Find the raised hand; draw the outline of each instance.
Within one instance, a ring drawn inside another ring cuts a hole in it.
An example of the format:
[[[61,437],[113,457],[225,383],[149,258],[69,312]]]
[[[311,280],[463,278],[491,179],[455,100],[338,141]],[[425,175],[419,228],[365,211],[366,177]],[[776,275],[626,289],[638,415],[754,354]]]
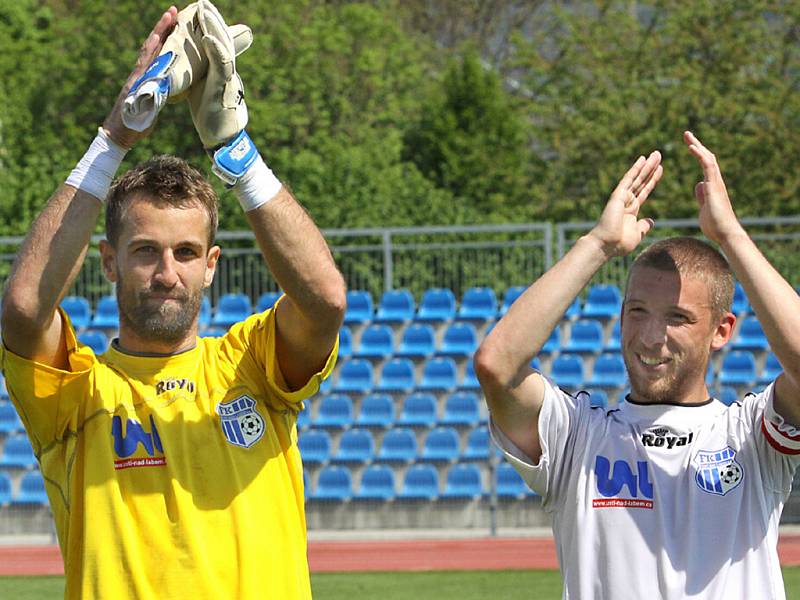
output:
[[[715,155],[702,144],[692,132],[686,131],[683,136],[689,150],[698,160],[703,170],[703,181],[697,183],[695,187],[695,194],[699,207],[699,220],[701,229],[705,236],[718,243],[722,243],[731,234],[742,232],[742,228],[735,214],[718,164]]]
[[[104,121],[103,126],[113,141],[125,148],[132,148],[137,141],[147,136],[152,129],[151,127],[139,133],[125,126],[122,120],[122,108],[126,97],[132,85],[146,70],[153,60],[159,53],[165,41],[176,23],[177,9],[174,5],[163,13],[151,32],[141,46],[136,64],[117,98],[111,111]]]
[[[629,253],[638,245],[654,224],[651,218],[638,218],[639,210],[662,176],[661,156],[658,151],[654,151],[647,158],[640,156],[620,181],[610,198],[597,224],[589,234],[601,242],[607,255],[612,256],[620,256]]]

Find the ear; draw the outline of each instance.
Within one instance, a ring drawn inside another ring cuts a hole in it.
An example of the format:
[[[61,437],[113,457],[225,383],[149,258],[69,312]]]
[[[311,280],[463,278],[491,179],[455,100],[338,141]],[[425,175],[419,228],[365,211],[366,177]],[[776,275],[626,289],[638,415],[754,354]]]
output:
[[[207,260],[206,269],[204,277],[204,288],[208,288],[211,284],[213,280],[217,263],[221,253],[221,248],[215,244],[209,250],[207,254]]]
[[[715,330],[711,343],[711,349],[714,351],[721,349],[730,339],[736,323],[736,317],[733,313],[729,312],[722,317]]]
[[[112,244],[111,244],[106,240],[101,240],[99,243],[99,249],[101,256],[101,262],[103,271],[106,278],[112,283],[116,283],[116,252]]]

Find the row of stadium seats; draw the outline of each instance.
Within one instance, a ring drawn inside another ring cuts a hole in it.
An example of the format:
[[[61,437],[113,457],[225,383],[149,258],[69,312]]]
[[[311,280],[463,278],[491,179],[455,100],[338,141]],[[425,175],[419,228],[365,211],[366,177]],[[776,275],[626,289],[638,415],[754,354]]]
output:
[[[422,464],[414,465],[407,470],[398,491],[394,470],[384,465],[372,465],[362,473],[357,491],[354,485],[352,472],[345,466],[329,466],[319,470],[316,486],[312,486],[309,477],[305,478],[306,499],[313,501],[378,501],[401,500],[429,501],[453,499],[477,499],[489,496],[492,491],[488,485],[483,485],[481,471],[475,464],[456,464],[448,469],[442,485],[438,471],[430,465]],[[498,465],[496,477],[496,493],[499,498],[522,498],[536,496],[524,483],[520,476],[508,463],[503,462]]]
[[[22,477],[17,492],[13,490],[12,478],[6,473],[0,470],[0,507],[7,506],[28,505],[47,505],[48,501],[45,489],[44,479],[38,470],[25,473]]]

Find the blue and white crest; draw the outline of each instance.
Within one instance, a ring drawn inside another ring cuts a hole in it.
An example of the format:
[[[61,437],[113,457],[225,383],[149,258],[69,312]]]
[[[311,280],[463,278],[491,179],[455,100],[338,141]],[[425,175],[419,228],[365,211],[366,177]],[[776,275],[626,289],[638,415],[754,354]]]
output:
[[[740,484],[744,477],[744,471],[740,463],[735,460],[736,452],[728,446],[723,449],[715,451],[699,451],[693,461],[696,471],[695,480],[699,488],[704,492],[723,496]]]
[[[266,426],[265,420],[256,409],[256,401],[248,395],[243,395],[231,401],[218,404],[216,410],[221,418],[222,429],[226,439],[230,443],[237,446],[248,448],[255,444],[263,436]]]

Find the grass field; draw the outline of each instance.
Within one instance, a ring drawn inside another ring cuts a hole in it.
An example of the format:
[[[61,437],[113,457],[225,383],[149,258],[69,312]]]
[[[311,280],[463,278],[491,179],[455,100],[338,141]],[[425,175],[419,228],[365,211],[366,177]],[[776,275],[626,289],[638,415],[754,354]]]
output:
[[[501,598],[505,600],[560,600],[562,588],[559,572],[549,570],[531,571],[449,571],[414,573],[351,573],[317,574],[312,576],[313,595],[316,600],[352,600],[356,598],[378,598],[385,600],[481,600],[488,598]],[[12,598],[16,600],[50,600],[60,598],[63,594],[63,577],[0,577],[0,598]],[[783,569],[788,599],[800,599],[800,567]]]

